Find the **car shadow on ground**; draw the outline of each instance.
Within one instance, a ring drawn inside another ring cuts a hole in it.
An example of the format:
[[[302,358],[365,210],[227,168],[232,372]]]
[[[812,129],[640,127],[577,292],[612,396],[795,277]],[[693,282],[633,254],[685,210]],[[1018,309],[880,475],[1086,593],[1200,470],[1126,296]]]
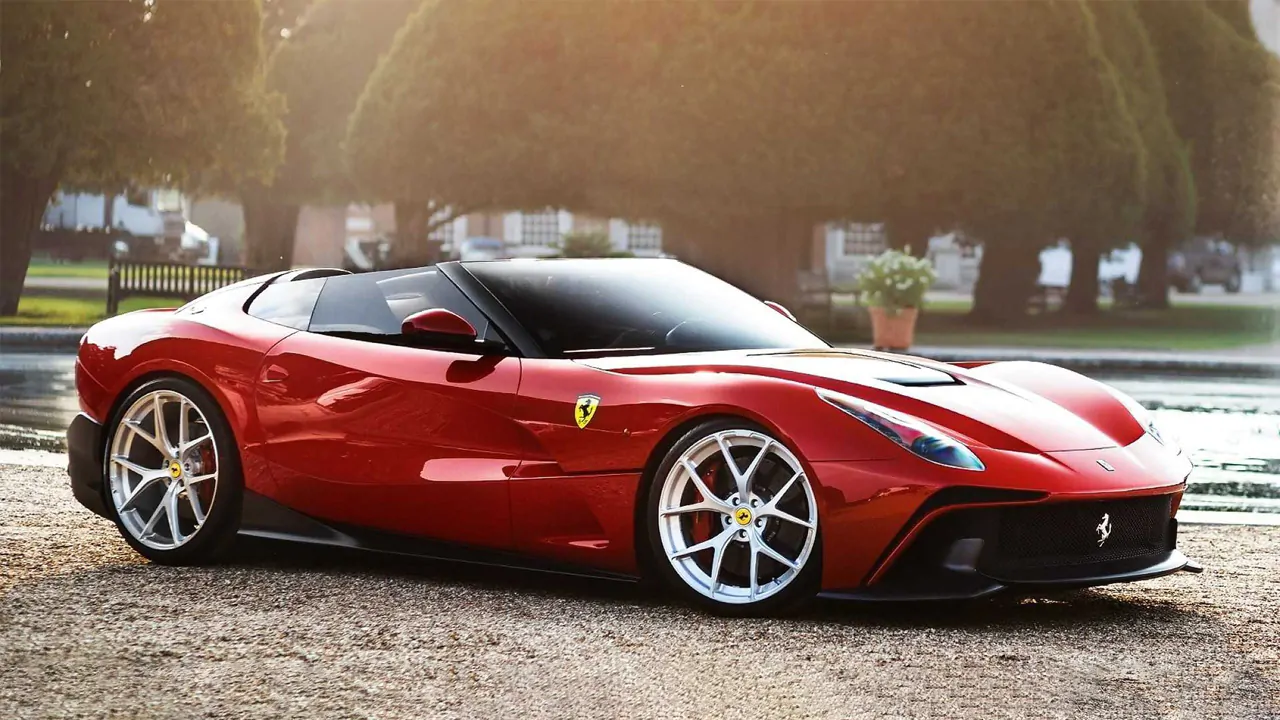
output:
[[[1149,621],[1176,623],[1205,619],[1191,607],[1138,592],[1120,594],[1109,590],[1087,589],[1032,596],[1000,595],[973,601],[893,603],[867,603],[819,598],[782,621],[874,627],[1000,628],[1074,626],[1120,626]],[[611,580],[457,562],[241,537],[227,561],[239,567],[387,576],[588,601],[669,608],[678,612],[697,612],[666,591],[651,584]]]

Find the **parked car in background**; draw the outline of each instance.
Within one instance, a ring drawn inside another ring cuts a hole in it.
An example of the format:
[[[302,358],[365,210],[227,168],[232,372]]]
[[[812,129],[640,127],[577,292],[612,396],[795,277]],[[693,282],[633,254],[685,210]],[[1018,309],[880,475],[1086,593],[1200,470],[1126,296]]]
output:
[[[1169,256],[1169,274],[1171,286],[1181,292],[1196,293],[1205,285],[1222,285],[1228,293],[1238,293],[1242,287],[1243,267],[1233,245],[1225,240],[1210,238],[1194,238]]]

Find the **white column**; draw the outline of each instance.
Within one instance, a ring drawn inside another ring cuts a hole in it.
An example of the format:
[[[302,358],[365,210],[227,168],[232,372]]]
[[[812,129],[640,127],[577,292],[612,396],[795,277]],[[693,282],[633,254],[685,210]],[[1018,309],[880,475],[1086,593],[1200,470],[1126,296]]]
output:
[[[628,223],[620,219],[610,219],[608,222],[608,234],[611,246],[617,251],[624,251],[628,250]]]
[[[515,246],[521,244],[522,226],[522,214],[518,212],[513,213],[505,213],[503,223],[503,240],[507,246]]]

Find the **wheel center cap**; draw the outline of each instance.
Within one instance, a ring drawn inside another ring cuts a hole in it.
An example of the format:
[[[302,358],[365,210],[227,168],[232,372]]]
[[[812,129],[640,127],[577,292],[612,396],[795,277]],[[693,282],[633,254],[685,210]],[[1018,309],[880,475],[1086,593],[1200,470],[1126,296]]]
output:
[[[178,462],[174,461],[169,464],[168,473],[171,478],[178,479],[182,474],[182,466]]]
[[[740,526],[746,526],[750,524],[752,520],[752,513],[749,508],[744,506],[736,509],[733,514],[734,519]]]

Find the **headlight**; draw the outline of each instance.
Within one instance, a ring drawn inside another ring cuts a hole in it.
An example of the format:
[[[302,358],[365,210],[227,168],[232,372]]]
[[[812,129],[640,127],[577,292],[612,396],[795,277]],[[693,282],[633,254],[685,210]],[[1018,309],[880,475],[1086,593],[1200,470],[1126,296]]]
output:
[[[986,468],[976,455],[966,446],[943,432],[915,418],[872,403],[834,392],[818,389],[817,393],[822,399],[871,427],[915,455],[934,463],[964,470],[981,471]]]
[[[1128,395],[1109,386],[1103,386],[1123,405],[1143,428],[1145,432],[1177,455],[1181,455],[1182,449],[1171,436],[1160,431],[1153,416],[1149,411]]]

